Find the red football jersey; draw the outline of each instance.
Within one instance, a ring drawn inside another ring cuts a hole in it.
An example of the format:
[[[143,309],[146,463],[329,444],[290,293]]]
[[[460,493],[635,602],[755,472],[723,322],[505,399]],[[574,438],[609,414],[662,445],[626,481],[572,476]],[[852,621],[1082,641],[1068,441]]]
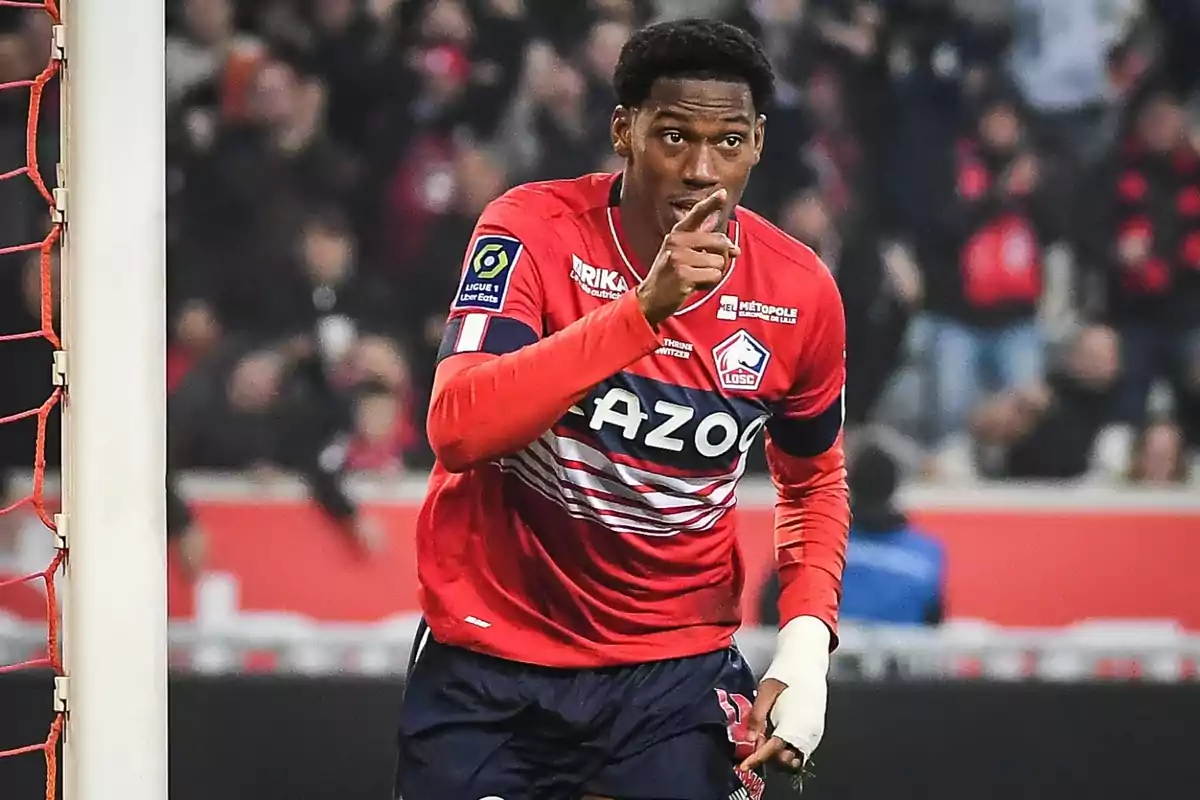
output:
[[[436,464],[416,531],[422,607],[436,640],[500,657],[548,666],[585,667],[649,661],[709,652],[727,646],[740,624],[740,598],[745,578],[737,541],[736,486],[745,468],[747,451],[765,426],[776,445],[799,455],[815,455],[829,448],[841,427],[845,336],[841,302],[833,277],[812,251],[749,210],[737,208],[727,234],[742,248],[718,288],[695,296],[659,328],[660,349],[595,386],[541,437],[519,451],[456,475]],[[644,279],[649,265],[639,263],[623,241],[618,175],[590,175],[578,179],[522,185],[496,200],[482,214],[470,244],[443,343],[442,359],[469,352],[509,353],[551,335],[626,294]]]

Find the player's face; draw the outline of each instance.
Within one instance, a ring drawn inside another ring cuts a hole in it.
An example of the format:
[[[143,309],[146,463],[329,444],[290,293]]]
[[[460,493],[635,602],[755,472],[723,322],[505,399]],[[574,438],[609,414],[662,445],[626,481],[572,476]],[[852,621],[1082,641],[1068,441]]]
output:
[[[729,196],[719,224],[723,225],[743,194],[751,170],[760,158],[765,118],[756,114],[749,88],[745,83],[694,79],[662,79],[655,83],[645,103],[633,110],[618,108],[613,119],[613,136],[617,152],[626,158],[625,188],[647,215],[652,214],[664,236],[696,202],[723,187]]]

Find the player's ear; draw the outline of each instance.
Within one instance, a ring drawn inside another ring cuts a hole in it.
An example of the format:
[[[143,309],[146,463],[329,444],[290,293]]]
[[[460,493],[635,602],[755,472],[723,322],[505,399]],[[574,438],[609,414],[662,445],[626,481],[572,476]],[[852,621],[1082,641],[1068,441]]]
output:
[[[632,152],[631,140],[632,128],[632,110],[624,106],[619,105],[614,108],[610,126],[610,135],[614,152],[622,158],[628,159]]]
[[[755,123],[754,140],[754,164],[757,165],[761,157],[764,142],[766,115],[758,115]]]

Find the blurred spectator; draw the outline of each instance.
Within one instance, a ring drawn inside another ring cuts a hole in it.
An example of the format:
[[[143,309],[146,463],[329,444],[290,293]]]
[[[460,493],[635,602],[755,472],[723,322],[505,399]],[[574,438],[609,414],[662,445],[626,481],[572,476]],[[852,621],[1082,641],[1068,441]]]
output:
[[[0,393],[0,418],[34,411],[43,405],[52,394],[51,367],[54,349],[50,342],[40,336],[0,342],[0,375],[5,375]],[[40,253],[0,256],[0,335],[30,334],[40,330],[43,295]],[[0,480],[8,469],[32,470],[38,423],[35,415],[0,424]],[[49,467],[55,468],[60,464],[62,443],[61,436],[60,411],[56,404],[47,421],[44,454]],[[50,263],[50,307],[53,323],[59,323],[60,280],[60,262],[56,255]]]
[[[405,471],[405,453],[412,448],[415,436],[413,428],[409,423],[403,402],[383,381],[372,381],[358,387],[354,408],[354,430],[347,444],[345,459],[346,469],[351,472],[397,476]]]
[[[184,304],[175,316],[172,330],[168,339],[167,360],[167,389],[169,393],[175,390],[199,360],[205,358],[218,344],[222,335],[222,327],[211,304],[204,299],[194,298]]]
[[[594,120],[589,117],[587,80],[577,69],[547,46],[530,49],[526,75],[527,101],[515,110],[513,140],[520,143],[526,173],[533,179],[545,180],[564,178],[593,170],[599,150],[597,136],[602,134],[607,142],[607,130],[593,125]]]
[[[834,73],[822,73],[811,78],[807,85],[807,109],[812,129],[804,150],[805,165],[812,170],[825,198],[834,212],[843,213],[851,208],[855,191],[861,190],[865,155],[857,130],[853,128],[845,106],[846,94],[842,80]]]
[[[838,265],[842,244],[841,237],[826,199],[818,189],[811,188],[796,193],[785,201],[780,213],[780,227],[789,234],[805,244],[829,264]]]
[[[1130,480],[1135,483],[1151,486],[1164,487],[1182,483],[1188,479],[1188,473],[1184,437],[1178,426],[1168,419],[1151,421],[1140,433],[1135,441],[1131,461]]]
[[[233,0],[184,0],[181,30],[168,34],[166,45],[166,98],[169,105],[179,102],[195,89],[210,84],[216,88],[223,113],[230,118],[236,118],[244,113],[248,87],[253,73],[264,54],[263,46],[256,38],[236,29]]]
[[[366,546],[374,546],[371,533],[340,485],[342,463],[322,460],[324,449],[348,424],[341,419],[344,414],[330,394],[314,386],[302,370],[303,352],[294,346],[256,347],[238,337],[228,337],[196,365],[168,400],[168,470],[171,475],[188,468],[237,469],[252,467],[268,471],[274,468],[292,470],[305,478],[316,501],[331,517]],[[192,531],[192,522],[180,500],[172,495],[169,501],[169,528],[173,531]]]
[[[898,475],[897,465],[888,453],[875,445],[867,445],[851,456],[848,472],[853,517],[843,583],[840,618],[848,622],[906,625],[939,625],[945,616],[946,558],[941,543],[915,527],[895,504]],[[778,625],[777,599],[779,589],[774,570],[760,596],[761,624]]]
[[[844,240],[824,199],[818,191],[811,189],[797,194],[785,203],[780,215],[780,226],[788,233],[813,249],[835,273],[842,295],[847,321],[847,354],[846,418],[849,425],[856,426],[866,421],[901,359],[901,351],[909,321],[922,296],[921,275],[908,250],[898,243],[878,241],[866,219],[843,223]]]
[[[1200,78],[1193,44],[1200,22],[1194,3],[1157,0],[275,0],[180,0],[167,6],[168,372],[174,412],[172,464],[244,469],[262,461],[301,470],[336,515],[346,513],[336,490],[342,471],[393,474],[430,463],[421,428],[441,330],[473,225],[484,205],[514,183],[620,168],[609,143],[612,67],[630,30],[653,19],[696,14],[724,16],[758,35],[779,76],[762,158],[744,201],[817,250],[836,274],[847,312],[847,423],[895,426],[948,475],[959,453],[968,471],[986,476],[1087,474],[1095,425],[1113,432],[1122,463],[1138,430],[1141,452],[1166,452],[1166,428],[1148,421],[1169,417],[1183,437],[1183,461],[1200,439]],[[25,164],[29,91],[16,85],[0,95],[0,247],[37,241],[47,230],[46,205],[20,167]],[[1117,390],[1076,380],[1070,367],[1045,368],[1045,349],[1072,325],[1095,320],[1118,331],[1121,354]],[[49,393],[47,343],[32,339],[0,344],[0,415],[37,407]],[[47,14],[0,8],[0,84],[35,77],[50,57]],[[27,292],[25,255],[0,256],[0,331],[35,331],[40,310]],[[56,88],[52,82],[43,97],[36,152],[42,177],[52,186],[59,149]],[[27,466],[34,420],[0,427],[0,462]],[[1110,464],[1113,474],[1162,474],[1160,459],[1156,468]],[[57,415],[51,415],[47,455],[57,458]],[[173,497],[173,532],[190,519]],[[1118,392],[1117,427],[1103,407]],[[1058,407],[1091,409],[1077,417]]]
[[[1109,93],[1109,55],[1128,30],[1138,6],[1137,0],[1012,0],[1014,35],[1010,63],[1011,73],[1032,111],[1030,119],[1038,146],[1043,153],[1074,163],[1090,158],[1105,141]]]
[[[41,238],[44,233],[45,203],[36,191],[32,182],[18,173],[0,182],[0,247],[24,244]],[[0,84],[9,84],[34,78],[47,63],[44,57],[48,51],[49,32],[44,24],[31,22],[28,15],[8,26],[0,25]],[[26,128],[28,116],[28,92],[14,87],[0,91],[0,175],[26,164]],[[54,167],[58,157],[57,115],[53,108],[58,99],[55,88],[48,88],[44,102],[47,107],[46,118],[39,127],[38,155],[40,162],[50,167],[41,169],[42,176],[52,187]],[[39,40],[37,33],[45,33],[45,41]]]
[[[936,405],[932,431],[934,444],[960,429],[986,390],[1025,390],[1040,381],[1044,360],[1044,343],[1036,318],[1043,282],[1044,248],[1053,235],[1052,223],[1043,204],[1044,169],[1038,155],[1029,148],[1016,100],[1006,94],[997,94],[984,103],[973,135],[960,142],[955,151],[956,191],[944,195],[938,208],[939,246],[926,255],[928,308],[936,327],[931,355],[932,383]]]
[[[846,412],[848,425],[867,423],[905,359],[905,344],[908,339],[912,317],[920,307],[924,294],[923,277],[910,249],[901,242],[876,240],[866,233],[858,235],[851,231],[850,240],[839,267],[839,284],[842,288],[848,323],[853,319],[854,329],[847,331],[847,367]]]
[[[978,439],[993,455],[992,470],[1005,477],[1063,479],[1079,478],[1088,470],[1093,449],[1100,431],[1113,417],[1113,395],[1119,368],[1119,345],[1115,331],[1093,324],[1082,329],[1068,342],[1062,364],[1050,370],[1044,382],[1009,389],[994,396],[978,407],[972,417],[971,428]]]
[[[922,253],[944,246],[937,239],[937,198],[954,185],[956,166],[951,155],[960,136],[962,118],[971,93],[981,88],[983,69],[970,60],[962,27],[948,3],[903,3],[889,8],[890,29],[886,44],[885,111],[881,114],[875,159],[878,163],[875,197],[884,226],[905,237]]]
[[[1200,34],[1200,4],[1170,0],[1147,0],[1146,5],[1159,19],[1159,29],[1162,35],[1161,48],[1161,61],[1164,75],[1168,76],[1174,88],[1180,92],[1190,93],[1200,89],[1200,52],[1194,46]]]
[[[465,249],[478,217],[489,202],[497,197],[508,187],[508,175],[497,153],[474,147],[459,147],[455,157],[456,191],[452,205],[433,225],[422,251],[418,252],[405,284],[406,289],[398,299],[397,314],[403,326],[404,336],[413,352],[415,373],[432,376],[448,310],[459,280]]]
[[[364,270],[359,262],[359,249],[348,219],[337,208],[327,208],[308,214],[302,223],[293,249],[294,259],[285,277],[281,277],[273,298],[273,333],[299,337],[306,348],[311,348],[324,369],[332,375],[339,370],[358,336],[364,333],[386,334],[395,329],[393,301],[388,287],[376,275]]]
[[[398,473],[415,466],[428,467],[432,465],[431,455],[418,433],[417,419],[424,419],[424,406],[418,407],[410,363],[398,344],[390,338],[382,336],[365,336],[358,339],[336,379],[339,394],[349,406],[350,421],[345,430],[322,453],[321,462],[327,469],[339,471]]]
[[[10,617],[43,625],[46,621],[46,582],[39,579],[21,581],[25,577],[43,572],[54,558],[56,550],[54,537],[34,512],[30,504],[14,505],[22,499],[6,476],[0,475],[0,508],[11,508],[8,512],[0,515],[0,583],[9,582],[0,593],[0,622]],[[57,509],[51,508],[47,512],[52,514]]]
[[[388,160],[396,165],[385,188],[384,213],[388,234],[385,239],[385,262],[390,266],[393,279],[402,281],[403,270],[411,267],[413,255],[424,246],[429,225],[448,210],[455,192],[454,154],[457,135],[465,119],[470,63],[461,47],[450,44],[440,44],[420,50],[412,55],[412,66],[419,82],[407,108],[397,110],[388,130],[397,142],[389,146]]]
[[[1090,240],[1084,250],[1102,272],[1108,318],[1121,334],[1124,357],[1120,414],[1133,427],[1141,427],[1149,414],[1148,397],[1157,381],[1169,383],[1185,428],[1195,437],[1200,391],[1195,369],[1200,349],[1200,153],[1186,135],[1184,112],[1172,92],[1160,88],[1147,94],[1141,104],[1135,107],[1131,132],[1102,174],[1103,186],[1087,185],[1093,209]]]
[[[342,147],[361,149],[368,143],[377,99],[382,93],[381,83],[387,79],[381,72],[378,25],[364,4],[355,0],[317,0],[313,4],[310,60],[317,68],[328,90],[327,122],[330,137]],[[286,25],[289,30],[303,23],[291,16],[280,19],[277,25]],[[306,39],[308,31],[293,33],[296,38]]]
[[[313,203],[339,204],[347,201],[354,183],[353,165],[323,133],[325,87],[315,76],[303,74],[293,64],[277,58],[262,62],[252,78],[247,115],[231,120],[210,107],[197,106],[186,108],[180,121],[185,131],[177,141],[176,163],[178,184],[170,210],[175,219],[172,278],[176,291],[217,298],[219,315],[232,330],[260,330],[260,298],[270,296],[284,266],[280,255],[290,253],[306,211]]]

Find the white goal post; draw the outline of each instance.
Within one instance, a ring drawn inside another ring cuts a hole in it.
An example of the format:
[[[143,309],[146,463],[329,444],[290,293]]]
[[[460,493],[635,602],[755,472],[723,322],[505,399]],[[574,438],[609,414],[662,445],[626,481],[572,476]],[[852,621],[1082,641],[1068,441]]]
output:
[[[167,635],[165,505],[165,202],[164,3],[160,0],[64,0],[60,41],[64,46],[62,152],[60,207],[65,217],[62,326],[67,402],[64,407],[63,516],[67,553],[63,646],[67,719],[62,757],[65,800],[164,800],[167,796]]]

